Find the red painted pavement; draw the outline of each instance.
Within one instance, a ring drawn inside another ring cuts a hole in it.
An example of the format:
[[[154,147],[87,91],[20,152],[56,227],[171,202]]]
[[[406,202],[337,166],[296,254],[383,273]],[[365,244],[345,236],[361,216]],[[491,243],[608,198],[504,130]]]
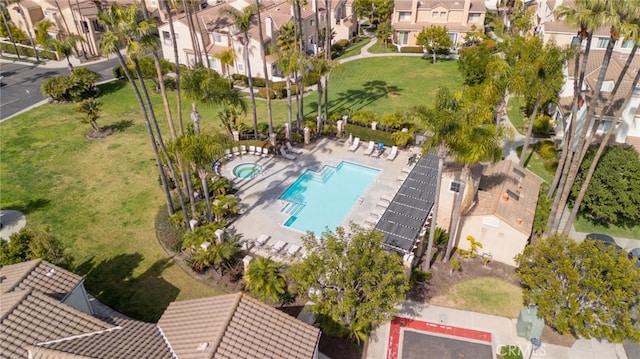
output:
[[[398,350],[401,328],[409,328],[432,333],[443,334],[451,336],[482,341],[490,343],[492,342],[492,337],[491,333],[470,329],[463,328],[411,319],[405,318],[395,317],[391,322],[390,332],[388,344],[387,359],[398,359]]]

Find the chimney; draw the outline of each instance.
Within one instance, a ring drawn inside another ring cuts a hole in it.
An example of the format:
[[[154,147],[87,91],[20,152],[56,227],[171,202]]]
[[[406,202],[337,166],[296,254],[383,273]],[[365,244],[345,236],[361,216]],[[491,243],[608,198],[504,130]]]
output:
[[[273,42],[274,40],[273,25],[273,21],[271,17],[270,16],[266,16],[265,19],[265,25],[266,35],[272,39]]]
[[[471,0],[464,0],[464,6],[463,11],[462,24],[464,25],[468,24],[469,13],[471,5]]]

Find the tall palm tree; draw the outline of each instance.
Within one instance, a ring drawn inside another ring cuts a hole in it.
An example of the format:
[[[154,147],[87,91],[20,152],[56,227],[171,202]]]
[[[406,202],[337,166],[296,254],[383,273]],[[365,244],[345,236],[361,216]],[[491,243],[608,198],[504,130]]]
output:
[[[236,56],[234,51],[232,47],[230,49],[223,51],[219,54],[215,55],[220,61],[223,66],[224,64],[225,70],[225,74],[227,77],[229,82],[229,86],[232,87],[233,83],[231,75],[230,66],[235,62]]]
[[[438,175],[436,185],[434,203],[432,207],[432,215],[427,248],[423,268],[428,271],[431,265],[433,244],[436,231],[437,214],[437,210],[439,206],[439,196],[441,188],[444,162],[450,150],[450,145],[456,141],[456,136],[459,136],[461,124],[456,114],[460,106],[459,98],[450,92],[448,88],[442,86],[437,89],[434,106],[430,109],[423,106],[414,109],[414,116],[425,125],[428,130],[429,138],[423,143],[423,149],[424,153],[435,150],[438,158]]]
[[[270,259],[272,258],[259,257],[252,261],[249,265],[244,275],[244,280],[246,284],[246,289],[254,295],[258,296],[263,301],[277,302],[280,295],[284,294],[287,288],[286,277],[283,271],[283,265]]]
[[[300,53],[297,49],[293,48],[289,50],[276,50],[277,56],[277,60],[276,65],[285,77],[285,81],[287,94],[287,115],[289,131],[293,130],[292,123],[293,116],[292,107],[292,81],[291,77],[295,75],[301,61]]]
[[[236,214],[239,208],[238,205],[238,199],[233,195],[227,194],[225,195],[217,195],[215,199],[212,204],[212,211],[214,215],[214,221],[220,221],[228,214]]]
[[[172,12],[177,10],[177,3],[173,0],[165,0],[165,7],[168,20],[174,58],[174,62],[176,66],[175,72],[176,76],[176,111],[178,118],[178,122],[180,130],[180,135],[185,135],[182,114],[181,82],[181,73],[178,48]]]
[[[311,62],[311,72],[317,75],[319,79],[317,86],[318,99],[317,106],[317,132],[321,133],[323,125],[327,121],[327,117],[323,116],[323,96],[326,91],[323,87],[323,83],[326,83],[326,79],[333,70],[339,66],[339,64],[332,60],[328,60],[324,57],[314,57]],[[325,105],[324,109],[326,109]]]
[[[628,3],[615,0],[603,0],[588,4],[595,13],[603,26],[610,26],[610,36],[593,93],[587,105],[587,111],[584,124],[580,135],[576,137],[577,143],[575,150],[571,148],[573,155],[567,155],[572,158],[567,175],[566,176],[562,188],[554,201],[549,218],[550,226],[550,231],[554,232],[558,230],[560,225],[560,221],[580,166],[586,152],[585,144],[589,133],[595,131],[592,127],[595,110],[598,105],[602,85],[610,62],[614,47],[621,33],[627,32],[629,28],[635,26],[634,21],[637,21],[638,11],[637,7]]]
[[[74,68],[70,60],[72,52],[75,47],[77,43],[85,41],[83,37],[79,35],[75,34],[70,34],[65,40],[51,39],[48,41],[45,47],[52,50],[65,57],[67,61],[70,74],[73,73]]]
[[[247,72],[248,82],[251,101],[252,112],[254,132],[254,138],[258,139],[257,113],[255,97],[253,86],[249,52],[250,39],[248,33],[252,25],[252,21],[258,10],[255,5],[249,5],[241,12],[231,7],[224,7],[222,10],[223,13],[231,18],[235,26],[237,32],[243,36],[240,38],[243,48],[245,65]]]
[[[261,18],[260,13],[261,10],[260,5],[260,1],[256,0],[256,15],[258,32],[259,36],[260,50],[266,89],[267,114],[269,129],[269,135],[273,134],[273,118],[272,114],[271,93],[271,85],[270,81],[267,67],[266,52],[266,48],[263,35]]]

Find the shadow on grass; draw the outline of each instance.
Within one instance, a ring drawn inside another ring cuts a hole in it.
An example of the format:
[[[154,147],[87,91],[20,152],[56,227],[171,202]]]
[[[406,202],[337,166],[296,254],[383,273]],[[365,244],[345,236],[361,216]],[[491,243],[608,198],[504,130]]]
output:
[[[18,211],[26,215],[33,212],[46,207],[50,204],[50,200],[43,198],[39,198],[37,199],[33,199],[26,203],[15,202],[3,206],[3,209],[9,209]]]
[[[131,254],[121,254],[97,263],[91,258],[77,266],[75,272],[86,277],[86,290],[105,304],[121,313],[134,318],[150,322],[154,322],[158,320],[168,305],[177,298],[180,290],[162,278],[163,271],[172,266],[173,262],[167,258],[160,259],[154,263],[144,272],[138,276],[134,275],[135,270],[139,267],[144,258],[139,252]]]
[[[126,82],[117,80],[113,81],[99,85],[100,91],[101,91],[101,95],[106,95],[117,92],[118,91],[126,86]]]
[[[131,120],[121,120],[106,127],[111,129],[115,132],[123,132],[128,128],[132,126],[133,126],[134,122]]]
[[[331,111],[338,111],[345,108],[345,106],[349,105],[349,109],[357,111],[362,109],[379,99],[393,95],[396,96],[404,89],[394,85],[388,85],[387,81],[377,80],[373,80],[363,84],[361,88],[350,89],[344,92],[339,93],[337,99],[330,102]]]

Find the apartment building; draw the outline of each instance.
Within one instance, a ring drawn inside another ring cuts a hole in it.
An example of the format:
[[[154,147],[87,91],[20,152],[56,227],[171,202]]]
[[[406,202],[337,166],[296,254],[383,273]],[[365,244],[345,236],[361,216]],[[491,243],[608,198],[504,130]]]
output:
[[[446,26],[454,46],[458,46],[462,44],[467,33],[471,31],[473,26],[482,31],[484,27],[486,8],[484,2],[480,0],[396,0],[392,17],[392,23],[394,30],[393,43],[400,48],[404,46],[416,46],[417,36],[422,29],[432,26]]]

